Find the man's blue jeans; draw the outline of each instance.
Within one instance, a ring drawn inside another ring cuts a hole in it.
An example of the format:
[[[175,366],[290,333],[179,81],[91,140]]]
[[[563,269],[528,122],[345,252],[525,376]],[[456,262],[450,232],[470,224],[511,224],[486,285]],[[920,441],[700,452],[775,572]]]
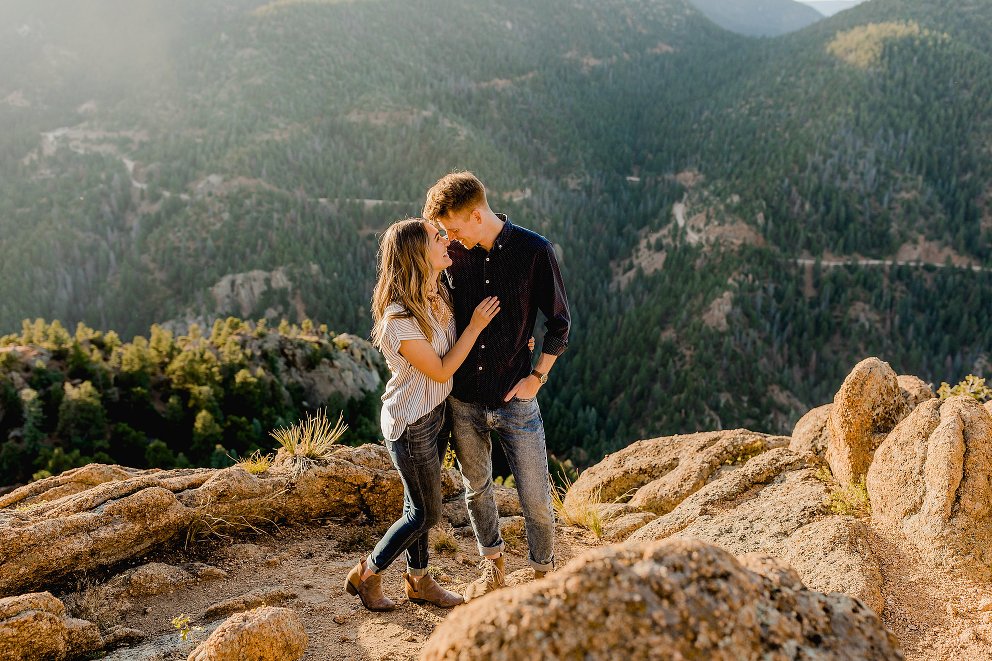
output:
[[[554,564],[554,516],[551,499],[544,427],[537,399],[525,400],[514,399],[496,408],[464,402],[449,396],[449,410],[452,417],[452,441],[466,489],[466,503],[481,555],[491,555],[502,551],[505,545],[499,530],[499,515],[493,493],[491,432],[497,432],[514,477],[523,512],[531,566],[538,571],[551,571]]]

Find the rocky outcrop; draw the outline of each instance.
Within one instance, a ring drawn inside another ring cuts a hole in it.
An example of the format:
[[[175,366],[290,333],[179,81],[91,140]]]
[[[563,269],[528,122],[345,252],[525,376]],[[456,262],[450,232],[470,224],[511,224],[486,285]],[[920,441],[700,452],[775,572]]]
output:
[[[308,639],[298,615],[290,609],[273,607],[264,607],[231,616],[188,656],[188,661],[242,661],[249,658],[255,661],[294,661],[302,657],[306,650]]]
[[[13,505],[28,506],[43,502],[49,502],[85,491],[95,486],[109,482],[125,480],[143,473],[142,471],[114,465],[90,464],[79,468],[67,471],[58,475],[35,482],[0,497],[0,509]]]
[[[48,500],[49,489],[63,490],[76,482],[77,471],[89,475],[102,472],[89,466],[18,489],[4,497],[5,509],[0,510],[0,547],[5,551],[0,567],[0,595],[8,595],[65,578],[67,574],[95,569],[140,556],[154,547],[193,535],[226,530],[248,530],[276,522],[304,522],[320,517],[366,515],[377,521],[392,521],[402,511],[402,485],[384,447],[370,444],[355,448],[342,447],[331,459],[295,478],[291,472],[274,468],[255,476],[237,466],[221,470],[113,471],[112,478],[88,489]],[[450,496],[457,487],[450,482],[446,492]]]
[[[780,551],[780,542],[797,529],[823,515],[822,501],[826,494],[826,486],[814,477],[812,470],[792,470],[804,466],[802,458],[784,448],[777,448],[749,460],[738,470],[730,472],[711,482],[688,498],[667,514],[655,519],[633,534],[630,539],[644,541],[676,535],[706,539],[739,554],[759,551],[773,553]]]
[[[272,588],[259,588],[242,595],[215,604],[206,609],[203,614],[203,619],[211,620],[260,607],[276,605],[295,598],[298,596],[296,591],[283,587],[276,587]]]
[[[60,660],[80,657],[101,649],[104,643],[97,626],[91,622],[67,617],[64,604],[47,591],[0,599],[0,659],[12,661],[32,661],[38,659]]]
[[[902,393],[896,374],[888,364],[876,358],[867,358],[856,365],[835,396],[829,417],[829,436],[826,457],[834,477],[840,484],[853,484],[863,479],[871,462],[875,450],[893,427],[909,413],[910,407]]]
[[[566,513],[577,520],[584,518],[590,506],[602,504],[608,507],[624,500],[631,509],[623,513],[643,511],[664,515],[720,473],[742,466],[751,458],[773,448],[787,445],[789,439],[739,429],[735,430],[681,435],[637,442],[620,451],[607,456],[604,460],[584,472],[569,490],[564,501]]]
[[[883,579],[879,560],[873,549],[872,533],[863,522],[848,516],[833,516],[810,523],[799,529],[787,539],[780,557],[800,574],[804,584],[811,589],[821,592],[840,592],[859,599],[879,614],[883,613],[884,604],[882,593]]]
[[[914,409],[920,404],[936,397],[931,387],[919,378],[912,375],[899,375],[897,379],[903,398],[910,410]]]
[[[791,451],[797,454],[813,454],[821,457],[825,454],[829,441],[829,421],[832,405],[828,404],[813,409],[808,412],[798,421],[793,430],[789,447]]]
[[[135,608],[135,604],[151,596],[185,590],[204,581],[222,579],[228,574],[220,569],[199,563],[193,563],[184,567],[175,566],[158,562],[152,562],[128,570],[104,583],[85,592],[85,599],[91,610],[96,606],[96,611],[87,615],[100,614],[106,612],[123,613]],[[71,608],[73,603],[67,602]]]
[[[903,533],[926,559],[936,563],[956,565],[973,570],[982,569],[987,575],[992,559],[992,414],[971,397],[957,396],[942,402],[936,399],[925,401],[893,430],[879,448],[867,476],[866,485],[872,509],[872,521]]]
[[[420,658],[425,661],[466,658],[495,660],[556,658],[609,659],[703,658],[714,660],[817,658],[821,659],[903,659],[897,641],[882,625],[878,617],[859,602],[841,594],[826,595],[803,589],[788,571],[766,558],[757,563],[765,575],[747,569],[727,552],[696,540],[670,540],[644,544],[627,544],[586,553],[542,581],[501,590],[461,607],[458,616],[449,618],[436,628]]]

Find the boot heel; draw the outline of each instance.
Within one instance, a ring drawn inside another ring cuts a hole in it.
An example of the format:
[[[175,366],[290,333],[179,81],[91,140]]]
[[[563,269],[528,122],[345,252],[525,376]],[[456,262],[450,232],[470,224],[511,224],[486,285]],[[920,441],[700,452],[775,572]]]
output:
[[[357,588],[352,584],[350,580],[346,580],[345,585],[345,589],[347,593],[353,596],[358,594]]]

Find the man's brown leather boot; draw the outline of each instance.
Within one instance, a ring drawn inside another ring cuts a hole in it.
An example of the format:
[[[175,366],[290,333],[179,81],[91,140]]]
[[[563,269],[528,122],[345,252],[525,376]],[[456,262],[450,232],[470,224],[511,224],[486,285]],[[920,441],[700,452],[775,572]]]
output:
[[[466,587],[465,597],[465,601],[469,601],[505,586],[505,558],[502,554],[495,558],[483,558],[479,565],[482,572],[482,576]]]
[[[429,603],[444,608],[451,608],[465,602],[462,596],[443,588],[428,574],[421,577],[415,581],[410,575],[405,573],[404,578],[405,592],[409,600],[414,603]]]

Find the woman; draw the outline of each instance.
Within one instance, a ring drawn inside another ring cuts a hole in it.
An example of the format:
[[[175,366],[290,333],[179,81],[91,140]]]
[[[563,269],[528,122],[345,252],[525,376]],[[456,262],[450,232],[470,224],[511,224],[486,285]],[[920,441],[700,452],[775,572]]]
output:
[[[382,351],[392,375],[382,398],[381,424],[388,451],[402,479],[404,490],[404,515],[391,526],[372,552],[350,571],[344,584],[348,593],[358,596],[369,611],[393,610],[397,605],[382,592],[380,573],[406,550],[407,571],[404,575],[405,592],[410,601],[449,608],[463,602],[462,596],[441,588],[428,573],[428,532],[441,516],[441,482],[438,437],[445,417],[444,402],[452,387],[452,378],[482,331],[500,310],[496,296],[481,301],[464,333],[457,340],[449,293],[440,284],[440,273],[453,263],[447,253],[448,240],[424,219],[409,219],[394,223],[385,232],[381,241],[379,273],[372,300],[372,343]]]

